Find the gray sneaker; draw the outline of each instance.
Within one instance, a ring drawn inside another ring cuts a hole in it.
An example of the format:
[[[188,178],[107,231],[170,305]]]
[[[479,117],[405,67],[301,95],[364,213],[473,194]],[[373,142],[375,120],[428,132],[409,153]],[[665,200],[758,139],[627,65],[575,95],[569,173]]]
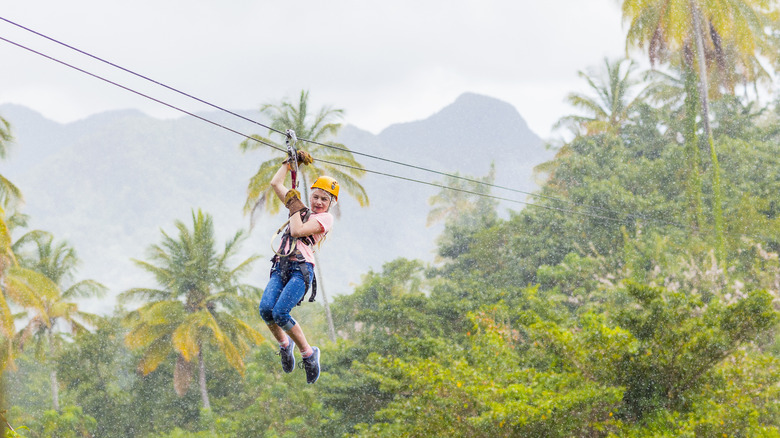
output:
[[[310,357],[302,359],[303,365],[304,370],[305,368],[307,383],[312,384],[318,380],[320,373],[320,350],[316,347],[312,347],[313,353]]]
[[[288,341],[288,345],[286,348],[280,346],[280,350],[278,354],[281,356],[281,360],[282,368],[285,373],[289,373],[293,371],[295,367],[295,361],[294,352],[295,344],[289,336],[287,336]]]

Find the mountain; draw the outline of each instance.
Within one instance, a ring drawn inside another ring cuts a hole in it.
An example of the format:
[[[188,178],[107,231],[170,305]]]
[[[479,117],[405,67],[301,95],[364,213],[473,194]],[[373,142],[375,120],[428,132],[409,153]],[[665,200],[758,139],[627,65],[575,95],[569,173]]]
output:
[[[200,208],[213,215],[219,243],[249,224],[242,212],[248,179],[272,153],[266,148],[243,155],[238,149],[242,136],[192,117],[158,120],[134,110],[110,111],[68,124],[58,124],[25,107],[8,104],[0,106],[0,112],[11,124],[16,140],[9,159],[0,163],[0,171],[22,189],[26,200],[24,212],[31,216],[31,227],[50,231],[59,239],[67,239],[76,249],[83,262],[77,278],[93,278],[107,285],[113,294],[102,302],[85,303],[88,311],[109,311],[114,306],[114,294],[135,286],[153,286],[152,279],[129,259],[144,259],[147,247],[160,241],[160,230],[175,234],[174,220],[190,224],[191,209]],[[479,177],[486,174],[492,161],[496,166],[496,183],[529,192],[535,189],[531,176],[533,166],[552,157],[512,105],[493,98],[466,93],[426,120],[395,124],[376,135],[347,124],[335,140],[357,151],[442,172]],[[370,197],[370,207],[362,208],[344,192],[339,198],[341,215],[322,250],[323,279],[321,286],[329,296],[348,293],[369,269],[380,269],[382,264],[400,256],[433,261],[435,243],[442,226],[425,228],[429,197],[441,189],[369,172],[362,182]],[[253,230],[243,254],[257,253],[270,257],[270,236],[285,219],[283,214],[262,218]],[[367,157],[357,156],[368,170],[431,182],[443,182],[445,177]],[[244,134],[268,134],[266,129],[222,112],[205,112],[197,115]],[[248,281],[261,286],[266,283],[268,263],[258,263]],[[242,111],[243,116],[263,122],[258,112]],[[518,200],[518,194],[494,193]],[[518,203],[501,206],[518,209]]]

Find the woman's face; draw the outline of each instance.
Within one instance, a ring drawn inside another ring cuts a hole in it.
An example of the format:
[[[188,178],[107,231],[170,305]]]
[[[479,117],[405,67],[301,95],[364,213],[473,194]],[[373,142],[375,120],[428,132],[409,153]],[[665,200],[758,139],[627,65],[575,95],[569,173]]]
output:
[[[331,195],[323,190],[321,189],[314,189],[310,196],[310,204],[312,212],[316,214],[326,212],[329,210],[331,202]]]

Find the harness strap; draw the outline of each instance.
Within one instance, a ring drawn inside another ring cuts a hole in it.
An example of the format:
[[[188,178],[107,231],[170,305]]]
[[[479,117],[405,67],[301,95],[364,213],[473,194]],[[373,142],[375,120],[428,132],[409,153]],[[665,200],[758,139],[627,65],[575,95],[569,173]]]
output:
[[[290,232],[288,219],[272,238],[272,243],[276,236],[284,229],[278,251],[272,247],[275,254],[271,260],[277,267],[280,273],[283,285],[287,284],[294,269],[299,268],[306,286],[305,292],[297,304],[300,306],[309,290],[310,284],[312,292],[308,302],[315,302],[317,285],[316,281],[316,277],[312,272],[310,280],[310,274],[305,259],[296,246],[298,240],[309,246],[314,245],[315,241],[313,236],[307,236],[299,238],[292,237]],[[310,217],[311,211],[306,209],[302,216],[302,222],[306,222]],[[289,252],[283,253],[288,246],[289,244]]]
[[[283,257],[292,255],[296,250],[296,242],[300,240],[306,245],[311,246],[315,244],[314,236],[306,236],[298,238],[291,236],[289,226],[289,219],[271,236],[271,243],[272,251],[278,256]],[[281,232],[282,234],[281,240],[278,251],[273,242]],[[311,214],[311,212],[307,209],[305,213],[302,217],[302,222],[307,222]],[[289,248],[289,252],[284,252],[285,248]]]
[[[283,285],[287,284],[293,272],[296,268],[301,272],[306,288],[300,300],[296,305],[300,306],[309,290],[311,283],[311,294],[308,301],[313,303],[316,297],[317,285],[316,275],[311,274],[311,280],[307,263],[298,250],[294,256],[281,257],[275,256],[271,259],[273,263],[277,264],[277,268],[279,271]]]

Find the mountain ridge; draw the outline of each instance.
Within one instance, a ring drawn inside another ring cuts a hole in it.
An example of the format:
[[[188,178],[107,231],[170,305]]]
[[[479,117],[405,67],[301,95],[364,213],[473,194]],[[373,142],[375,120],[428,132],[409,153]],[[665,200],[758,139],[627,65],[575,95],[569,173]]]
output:
[[[21,188],[28,202],[24,211],[31,215],[31,227],[51,231],[57,239],[68,239],[84,261],[77,278],[91,278],[105,283],[113,293],[141,285],[153,285],[151,277],[133,266],[129,258],[144,259],[146,248],[160,241],[160,229],[173,232],[175,219],[189,225],[191,210],[200,208],[213,215],[220,243],[240,228],[248,228],[248,218],[241,214],[247,182],[261,163],[274,155],[262,148],[242,155],[237,147],[243,138],[194,118],[156,119],[135,110],[108,111],[68,124],[58,124],[25,107],[0,104],[0,114],[10,122],[17,140],[11,157],[1,164],[2,173]],[[552,156],[512,106],[495,98],[466,94],[427,119],[391,125],[377,135],[346,124],[334,140],[363,153],[433,169],[480,177],[487,173],[491,163],[496,162],[496,181],[514,181],[510,186],[530,191],[536,188],[531,177],[532,167]],[[400,256],[432,261],[438,227],[425,228],[429,197],[440,190],[368,172],[361,182],[370,196],[371,206],[362,209],[345,193],[339,198],[342,215],[322,251],[323,286],[329,295],[348,293],[369,269],[380,269],[382,264]],[[263,216],[245,245],[247,252],[270,255],[269,236],[284,221],[283,214],[273,217]],[[357,159],[369,170],[432,182],[443,182],[441,176],[357,155]],[[203,112],[198,115],[244,133],[267,135],[267,130],[253,123],[219,112]],[[266,263],[258,263],[248,281],[263,287],[267,273]],[[103,303],[93,303],[92,311],[109,311],[113,305],[110,299]],[[254,120],[263,120],[259,112],[235,111]]]

